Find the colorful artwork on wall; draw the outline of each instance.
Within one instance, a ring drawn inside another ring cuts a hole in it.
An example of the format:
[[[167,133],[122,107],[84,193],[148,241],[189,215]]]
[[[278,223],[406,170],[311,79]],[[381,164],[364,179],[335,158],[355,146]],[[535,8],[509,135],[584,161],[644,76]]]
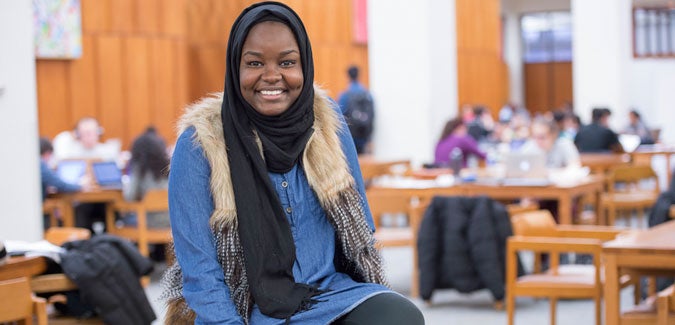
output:
[[[34,19],[35,49],[36,58],[41,59],[73,59],[81,57],[82,53],[82,33],[80,0],[33,0]]]

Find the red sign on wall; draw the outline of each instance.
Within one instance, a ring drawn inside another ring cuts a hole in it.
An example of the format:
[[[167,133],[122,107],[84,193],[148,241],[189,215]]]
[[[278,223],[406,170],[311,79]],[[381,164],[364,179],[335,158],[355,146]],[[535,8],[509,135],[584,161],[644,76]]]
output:
[[[353,35],[355,43],[364,44],[368,43],[367,16],[367,0],[352,0],[353,10]]]

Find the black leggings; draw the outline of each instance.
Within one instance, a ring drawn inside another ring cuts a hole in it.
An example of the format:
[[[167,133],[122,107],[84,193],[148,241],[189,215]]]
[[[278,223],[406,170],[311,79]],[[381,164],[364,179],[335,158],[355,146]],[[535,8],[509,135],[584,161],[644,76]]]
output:
[[[364,301],[351,311],[334,322],[333,325],[394,325],[398,324],[413,325],[424,325],[424,317],[418,308],[411,302],[407,299],[397,294],[391,293],[383,293],[374,296]]]

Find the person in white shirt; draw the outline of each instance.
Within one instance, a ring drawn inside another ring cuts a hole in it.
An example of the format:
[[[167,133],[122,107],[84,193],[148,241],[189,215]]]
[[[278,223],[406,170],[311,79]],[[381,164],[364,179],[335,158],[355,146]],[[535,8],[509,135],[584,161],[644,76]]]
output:
[[[100,141],[103,130],[96,119],[92,117],[84,117],[78,121],[74,130],[61,132],[53,139],[54,154],[54,158],[57,162],[64,159],[98,159],[106,161],[113,161],[117,160],[120,152],[120,144],[118,139],[112,139],[104,143]]]
[[[548,168],[558,168],[581,167],[580,154],[573,142],[569,138],[561,137],[558,125],[552,120],[547,119],[543,117],[538,117],[533,120],[530,130],[530,138],[520,149],[521,152],[526,152],[533,153],[542,152],[546,154],[546,164]]]

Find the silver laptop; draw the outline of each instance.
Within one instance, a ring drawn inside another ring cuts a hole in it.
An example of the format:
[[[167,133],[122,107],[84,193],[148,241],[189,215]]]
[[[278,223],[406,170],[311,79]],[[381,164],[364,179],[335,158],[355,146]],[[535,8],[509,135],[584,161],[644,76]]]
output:
[[[546,186],[551,184],[550,180],[548,178],[548,171],[546,167],[546,156],[542,153],[528,153],[514,152],[506,155],[505,160],[505,176],[502,181],[502,185],[511,186]]]

